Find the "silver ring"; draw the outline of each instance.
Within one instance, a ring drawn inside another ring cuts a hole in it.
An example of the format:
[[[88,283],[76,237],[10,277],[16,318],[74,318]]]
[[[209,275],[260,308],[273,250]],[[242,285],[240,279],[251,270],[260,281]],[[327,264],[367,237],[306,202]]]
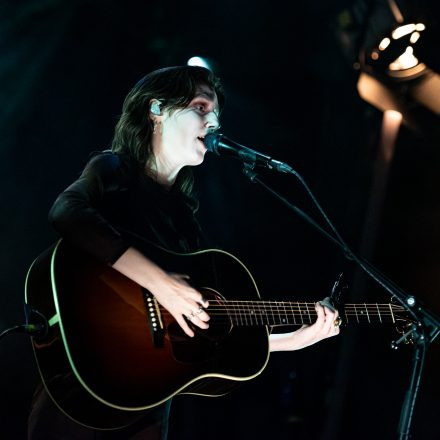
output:
[[[195,317],[194,312],[192,312],[188,315],[186,315],[187,319],[189,319],[191,322],[194,317]]]
[[[198,315],[200,314],[204,311],[203,307],[200,306],[196,313],[194,314]]]

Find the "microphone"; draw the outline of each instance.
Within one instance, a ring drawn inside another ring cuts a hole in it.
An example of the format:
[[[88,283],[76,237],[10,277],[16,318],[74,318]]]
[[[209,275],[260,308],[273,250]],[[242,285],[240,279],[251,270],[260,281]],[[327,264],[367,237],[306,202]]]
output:
[[[293,169],[285,163],[275,160],[264,154],[232,141],[222,134],[218,133],[208,133],[204,139],[204,143],[208,151],[220,155],[228,156],[243,161],[243,162],[252,166],[258,166],[270,169],[274,169],[280,172],[289,173],[293,172]]]

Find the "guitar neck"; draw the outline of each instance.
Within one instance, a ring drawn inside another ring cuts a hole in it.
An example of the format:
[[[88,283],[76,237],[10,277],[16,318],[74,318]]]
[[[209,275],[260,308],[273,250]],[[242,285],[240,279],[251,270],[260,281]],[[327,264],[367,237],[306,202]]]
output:
[[[311,324],[315,322],[317,318],[314,302],[257,301],[221,301],[223,302],[210,305],[208,313],[222,314],[229,319],[237,326],[289,325],[296,325]],[[401,319],[399,315],[403,310],[403,307],[392,304],[380,304],[376,303],[370,304],[361,303],[359,304],[345,304],[342,310],[339,311],[343,324],[359,323],[372,324],[395,323]]]

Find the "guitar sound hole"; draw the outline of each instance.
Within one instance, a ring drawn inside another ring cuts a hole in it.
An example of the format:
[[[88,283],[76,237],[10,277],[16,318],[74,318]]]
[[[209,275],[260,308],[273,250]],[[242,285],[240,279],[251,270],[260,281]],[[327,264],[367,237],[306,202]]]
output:
[[[209,289],[199,289],[205,298],[209,300],[210,306],[207,311],[210,316],[209,329],[202,329],[187,321],[196,335],[192,338],[186,335],[177,322],[173,322],[168,326],[167,331],[172,347],[174,357],[177,361],[185,363],[196,363],[211,360],[221,352],[221,346],[223,342],[227,337],[232,329],[232,322],[222,307],[225,301],[220,294]]]

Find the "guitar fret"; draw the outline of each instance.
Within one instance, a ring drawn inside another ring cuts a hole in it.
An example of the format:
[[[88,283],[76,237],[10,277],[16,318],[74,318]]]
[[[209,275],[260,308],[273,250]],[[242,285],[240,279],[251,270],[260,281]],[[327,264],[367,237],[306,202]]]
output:
[[[395,323],[395,320],[391,305],[392,304],[388,304],[390,310],[393,323]]]
[[[253,319],[254,317],[256,320],[256,317],[253,309],[252,309],[248,307],[250,320],[251,321],[251,325],[253,325],[254,324]]]
[[[248,317],[250,320],[250,317],[249,310],[246,310],[245,308],[245,304],[243,307],[243,310],[245,318],[246,324],[247,326],[250,325],[248,321]]]
[[[304,324],[304,321],[302,311],[300,305],[300,304],[301,303],[297,302],[299,313],[300,318],[301,316],[301,324]]]
[[[309,318],[309,324],[313,323],[312,322],[312,319],[311,318],[309,309],[308,304],[309,303],[305,303],[307,311]]]
[[[379,308],[377,303],[376,302],[376,306],[380,322],[381,323],[382,323],[382,319]]]
[[[266,318],[266,324],[269,325],[271,324],[271,321],[269,313],[270,309],[270,303],[267,303],[267,301],[264,305],[265,314]],[[268,308],[269,306],[269,310]]]
[[[357,322],[359,323],[359,319],[356,307],[355,303],[353,306],[354,306],[354,311],[356,315]]]
[[[237,324],[238,324],[238,319],[240,319],[240,322],[242,326],[241,316],[241,312],[239,307],[235,306],[234,307],[234,312]]]
[[[371,323],[367,307],[368,306],[364,303],[365,308],[367,316],[368,322]]]
[[[290,303],[291,313],[293,318],[294,324],[296,324],[296,320],[295,313],[293,310],[293,303]]]
[[[277,318],[276,316],[276,321],[279,325],[280,321],[280,315],[279,304],[276,300],[275,302],[276,308]]]
[[[287,313],[285,305],[285,302],[282,302],[284,311],[284,314],[285,318],[283,319],[283,323],[286,324],[290,323],[289,322]]]

